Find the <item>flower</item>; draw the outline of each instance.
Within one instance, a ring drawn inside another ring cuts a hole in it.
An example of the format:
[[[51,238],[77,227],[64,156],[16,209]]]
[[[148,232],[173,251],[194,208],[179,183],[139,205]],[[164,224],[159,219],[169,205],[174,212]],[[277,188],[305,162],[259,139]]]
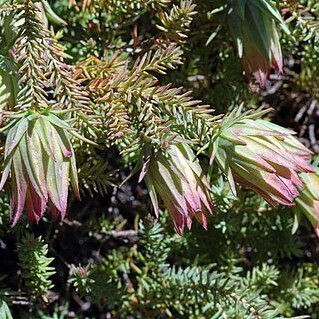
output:
[[[299,175],[304,184],[304,188],[300,190],[300,195],[295,198],[296,207],[294,208],[297,213],[302,212],[308,219],[311,223],[314,228],[316,234],[319,239],[319,176],[317,171],[313,173],[303,173]]]
[[[0,189],[3,188],[10,174],[11,177],[11,219],[14,226],[17,223],[25,207],[27,213],[29,222],[38,221],[42,216],[48,204],[51,206],[53,214],[56,216],[60,213],[63,220],[66,213],[67,205],[69,177],[75,193],[79,198],[77,173],[74,153],[70,141],[69,133],[71,129],[66,123],[53,114],[46,115],[37,113],[29,114],[24,112],[19,119],[11,121],[2,131],[8,130],[5,147],[4,157],[5,156],[3,173],[0,185]]]
[[[242,60],[243,68],[249,82],[252,73],[263,88],[264,88],[266,79],[272,67],[280,73],[283,71],[283,61],[281,48],[276,24],[280,24],[287,34],[289,32],[282,19],[280,14],[270,0],[232,0],[229,5],[228,12],[228,23],[230,30],[235,42],[238,54]]]
[[[192,224],[192,218],[195,217],[206,230],[207,228],[207,214],[213,212],[213,205],[208,193],[209,185],[202,171],[201,167],[190,147],[186,144],[180,143],[175,145],[171,145],[164,151],[153,152],[150,156],[146,164],[147,170],[146,174],[142,174],[140,179],[145,176],[145,181],[150,194],[154,209],[157,216],[159,210],[157,196],[158,193],[172,218],[176,231],[181,235],[183,232],[185,225],[190,229]]]
[[[261,119],[254,119],[248,116],[233,120],[230,116],[227,120],[226,118],[214,144],[215,154],[212,155],[218,164],[227,176],[233,191],[236,195],[235,181],[254,190],[261,195],[272,205],[280,204],[293,206],[295,197],[299,195],[298,188],[303,188],[303,183],[298,174],[304,172],[314,172],[308,161],[309,157],[312,153],[295,138],[293,136],[293,132],[274,124]]]

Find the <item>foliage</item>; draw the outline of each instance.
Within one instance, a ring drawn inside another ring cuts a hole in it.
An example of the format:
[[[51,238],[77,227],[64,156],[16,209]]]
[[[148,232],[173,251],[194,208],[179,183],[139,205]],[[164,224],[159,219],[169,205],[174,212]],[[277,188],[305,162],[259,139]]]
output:
[[[38,298],[41,297],[45,300],[47,300],[46,293],[47,295],[49,288],[50,290],[53,286],[52,282],[49,278],[55,273],[54,268],[49,265],[53,262],[53,258],[47,258],[48,250],[48,245],[43,243],[42,237],[35,238],[33,234],[26,233],[21,239],[17,246],[17,250],[19,261],[19,266],[21,267],[23,275],[22,276],[25,282],[25,285],[34,298]]]
[[[312,189],[316,182],[316,155],[319,151],[318,81],[319,5],[314,0],[288,1],[252,0],[22,0],[0,1],[0,151],[1,167],[0,230],[1,274],[5,274],[0,283],[0,317],[7,318],[235,318],[319,318],[318,243],[312,228],[318,225],[317,191]],[[171,218],[179,225],[190,227],[193,217],[199,221],[181,236],[175,233]],[[263,89],[248,73],[262,72]],[[248,55],[240,51],[240,45],[249,46]],[[295,202],[305,207],[306,220]],[[239,20],[243,21],[239,30],[233,27]],[[258,61],[249,60],[260,52]],[[258,19],[247,22],[247,15]],[[277,75],[270,67],[284,72]],[[75,193],[67,192],[70,183]],[[42,214],[49,209],[54,215]],[[259,37],[251,37],[257,29]]]

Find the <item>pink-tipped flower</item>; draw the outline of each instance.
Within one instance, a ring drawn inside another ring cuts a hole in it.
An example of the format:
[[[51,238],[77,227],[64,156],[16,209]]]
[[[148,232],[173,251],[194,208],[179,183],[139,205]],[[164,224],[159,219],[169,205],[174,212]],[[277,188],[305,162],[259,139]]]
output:
[[[206,179],[199,163],[191,149],[187,144],[180,143],[176,145],[171,145],[164,151],[159,151],[150,155],[147,165],[147,171],[145,177],[145,181],[150,194],[153,206],[157,216],[159,211],[157,196],[158,193],[172,218],[176,231],[181,235],[186,225],[190,230],[194,216],[206,230],[207,228],[207,214],[213,212],[213,206],[208,193],[209,185]]]
[[[271,1],[267,0],[233,0],[229,2],[228,15],[228,22],[230,30],[234,39],[239,57],[241,58],[246,77],[249,81],[252,73],[263,88],[266,80],[271,68],[273,68],[282,74],[283,68],[283,60],[277,27],[279,23],[288,34],[290,32],[285,25],[280,14]]]
[[[298,188],[303,188],[303,183],[298,174],[302,172],[312,172],[313,170],[308,161],[311,152],[305,147],[293,136],[293,132],[284,128],[261,119],[254,119],[248,116],[244,116],[236,118],[230,116],[223,121],[223,125],[214,143],[214,152],[212,156],[227,176],[233,191],[236,195],[235,181],[250,188],[260,194],[272,205],[279,203],[285,205],[294,205],[294,198],[299,195]]]
[[[302,212],[308,219],[311,223],[314,228],[316,234],[319,239],[319,178],[318,171],[314,173],[303,173],[299,175],[304,184],[304,188],[300,190],[300,195],[294,199],[296,204],[295,209],[297,213]]]
[[[54,215],[60,214],[63,219],[67,209],[67,205],[69,178],[76,195],[79,196],[77,174],[74,153],[70,141],[70,137],[69,133],[71,128],[63,121],[53,114],[46,115],[34,113],[34,114],[24,114],[19,118],[9,123],[7,127],[1,130],[8,130],[5,147],[5,157],[3,174],[0,184],[0,189],[2,189],[10,174],[11,180],[11,219],[14,226],[17,223],[25,207],[27,213],[29,222],[38,221],[42,216],[48,204],[50,205]]]

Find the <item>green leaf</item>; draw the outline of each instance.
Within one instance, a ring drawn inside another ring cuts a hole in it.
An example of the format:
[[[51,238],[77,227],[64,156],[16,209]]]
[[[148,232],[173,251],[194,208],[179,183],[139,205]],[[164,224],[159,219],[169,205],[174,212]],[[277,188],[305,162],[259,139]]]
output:
[[[151,200],[154,210],[156,217],[160,216],[159,215],[159,206],[156,191],[154,184],[152,183],[150,178],[149,178],[147,174],[144,178],[144,180],[146,184]]]
[[[50,113],[50,114],[42,117],[47,120],[56,126],[57,126],[63,129],[70,130],[76,130],[70,126],[64,121],[60,119],[56,116]]]
[[[46,178],[49,196],[51,200],[56,207],[61,213],[62,219],[65,216],[67,207],[68,188],[69,174],[69,162],[63,161],[65,162],[55,162],[49,158],[47,162],[47,171]]]
[[[28,128],[29,122],[26,118],[22,118],[14,127],[12,127],[8,133],[5,146],[5,156],[7,156],[13,151],[20,141],[23,136],[26,132]]]
[[[70,159],[70,177],[71,185],[76,197],[79,199],[80,199],[80,194],[78,182],[78,175],[77,171],[75,155],[73,155]]]
[[[52,125],[46,121],[42,118],[39,118],[35,123],[33,128],[38,135],[42,144],[43,147],[47,154],[55,161],[57,160],[56,158],[55,151],[51,144],[52,136],[50,136],[50,132],[48,126]]]

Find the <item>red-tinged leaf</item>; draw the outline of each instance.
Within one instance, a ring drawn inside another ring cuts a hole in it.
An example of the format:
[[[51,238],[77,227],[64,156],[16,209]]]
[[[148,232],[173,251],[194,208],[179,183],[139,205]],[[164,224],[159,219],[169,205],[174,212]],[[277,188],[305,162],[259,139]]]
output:
[[[71,185],[76,197],[79,199],[80,199],[80,193],[78,183],[78,175],[77,171],[75,155],[73,155],[70,160],[70,177]]]
[[[29,223],[31,223],[35,220],[37,224],[43,215],[45,211],[47,201],[45,200],[36,193],[31,185],[30,186],[27,191],[26,202],[26,209]]]
[[[246,142],[242,139],[239,137],[241,132],[238,128],[237,130],[233,129],[231,131],[229,130],[222,133],[221,136],[223,139],[228,141],[235,145],[246,145]]]
[[[56,175],[59,179],[58,180],[58,186],[60,202],[61,212],[61,216],[62,220],[64,219],[66,214],[67,208],[68,197],[68,193],[69,177],[70,165],[69,161],[65,161],[60,165],[59,163],[55,163]]]
[[[298,140],[293,136],[287,136],[284,141],[285,148],[292,152],[301,156],[309,157],[310,156],[314,153],[306,147]]]
[[[285,165],[288,166],[288,164],[290,164],[290,168],[293,168],[291,164],[294,164],[294,168],[299,171],[302,172],[314,172],[314,171],[309,162],[308,158],[305,159],[303,156],[299,156],[297,151],[295,148],[295,154],[294,152],[287,149],[285,143],[274,139],[269,142],[263,142],[263,144],[273,145],[273,149],[275,149],[275,145],[276,146],[278,150],[285,159],[287,160]],[[277,160],[277,157],[275,157],[274,160]]]
[[[48,132],[49,138],[49,146],[54,153],[55,157],[55,162],[57,162],[61,163],[64,161],[64,157],[59,144],[58,139],[58,134],[56,130],[53,125],[46,125],[46,128]]]
[[[292,195],[294,197],[299,196],[297,195],[301,195],[300,194],[296,186],[292,181],[290,178],[286,178],[282,176],[279,176],[280,180],[286,185],[287,189],[289,189],[289,191]]]
[[[12,179],[13,183],[12,188],[12,196],[10,206],[11,206],[10,213],[10,217],[12,221],[12,226],[15,226],[20,218],[24,208],[26,198],[27,186],[27,180],[26,173],[23,167],[22,162],[22,158],[18,149],[13,158],[13,164]]]
[[[190,216],[193,217],[194,213],[201,210],[201,201],[197,190],[196,189],[196,184],[191,185],[186,182],[182,182],[182,184],[183,194],[186,202],[187,208],[187,212],[186,216]]]
[[[173,220],[173,222],[175,229],[180,236],[182,236],[184,230],[185,222],[185,217],[184,215],[180,213],[180,211],[179,207],[173,204],[171,205],[167,205],[168,209]]]
[[[143,180],[148,170],[149,162],[150,162],[150,158],[148,157],[147,159],[143,161],[141,170],[139,175],[138,182],[139,183]]]
[[[233,134],[239,137],[242,136],[274,136],[283,137],[286,136],[282,133],[269,130],[268,130],[264,127],[259,127],[255,126],[255,127],[252,125],[248,126],[247,123],[243,123],[239,125],[234,125],[230,130]],[[242,144],[246,146],[246,143]],[[247,121],[249,120],[245,120],[245,122]],[[223,135],[224,137],[224,132]]]
[[[2,190],[7,180],[10,173],[11,168],[12,164],[12,158],[14,153],[12,153],[7,157],[6,158],[4,162],[4,168],[0,183],[0,190]]]
[[[291,153],[280,148],[280,142],[273,138],[273,143],[269,143],[269,142],[263,139],[262,140],[256,137],[247,137],[248,142],[247,143],[249,149],[253,152],[255,152],[266,160],[272,163],[291,168],[292,169],[296,169],[296,165],[292,157]],[[276,146],[278,142],[278,148]]]
[[[39,196],[43,196],[44,199],[47,199],[47,194],[46,190],[41,188],[43,182],[39,183],[38,179],[35,175],[32,167],[30,162],[26,136],[24,136],[21,140],[19,144],[19,150],[23,161],[20,165],[24,167],[25,167],[27,175],[32,185]]]
[[[208,228],[207,216],[201,211],[197,212],[196,212],[195,216],[198,222],[202,225],[205,230],[209,229]]]
[[[272,197],[276,197],[279,203],[281,203],[285,205],[289,205],[293,203],[294,196],[293,198],[292,192],[282,180],[275,174],[270,173],[256,170],[246,169],[240,165],[236,165],[234,169],[236,171],[236,175],[240,176],[256,187],[261,189]]]
[[[258,167],[266,171],[274,173],[276,172],[276,170],[273,165],[270,164],[261,157],[256,152],[252,152],[249,148],[246,147],[236,146],[233,148],[229,148],[228,152],[232,158],[232,160],[239,160],[245,162],[247,162],[247,164],[251,164],[254,167]]]
[[[237,182],[244,186],[245,186],[251,189],[262,196],[269,204],[275,207],[276,207],[277,203],[276,202],[268,193],[257,186],[251,183],[244,178],[241,177],[234,172],[234,176]]]
[[[211,214],[213,214],[214,210],[214,206],[208,193],[208,189],[210,188],[206,188],[205,185],[202,185],[202,187],[198,187],[198,193],[201,201],[202,207],[201,211],[206,211]],[[201,180],[198,176],[198,185],[201,185]]]
[[[36,132],[36,131],[33,130],[31,136],[27,136],[26,138],[27,142],[27,151],[30,163],[34,177],[41,191],[43,197],[46,201],[48,198],[48,196],[46,184],[44,166],[44,157],[47,154],[43,154],[42,144],[41,143],[39,137]]]
[[[259,10],[255,10],[257,9],[253,6],[248,12],[247,10],[247,21],[249,18],[251,23],[250,26],[252,27],[250,31],[254,32],[256,35],[254,41],[258,42],[258,46],[263,53],[263,55],[269,59],[270,61],[271,57],[271,53],[269,40],[271,37],[271,33],[269,29],[269,25],[272,21],[271,17],[267,17],[267,13],[266,12],[266,17],[265,19],[263,13]],[[253,3],[259,2],[257,1],[253,1]],[[249,43],[246,44],[249,45]]]
[[[64,157],[68,158],[72,156],[73,154],[73,150],[69,140],[64,131],[64,129],[59,128],[55,128],[53,125],[51,129],[55,131],[54,135],[60,147],[62,154],[63,152]]]
[[[154,176],[152,179],[155,186],[161,197],[164,202],[168,199],[176,201],[182,209],[181,214],[186,215],[187,213],[187,207],[183,192],[181,180],[181,176],[177,175],[175,171],[174,172],[175,167],[168,162],[164,160],[160,161],[156,161],[155,165],[150,168],[150,173]]]

